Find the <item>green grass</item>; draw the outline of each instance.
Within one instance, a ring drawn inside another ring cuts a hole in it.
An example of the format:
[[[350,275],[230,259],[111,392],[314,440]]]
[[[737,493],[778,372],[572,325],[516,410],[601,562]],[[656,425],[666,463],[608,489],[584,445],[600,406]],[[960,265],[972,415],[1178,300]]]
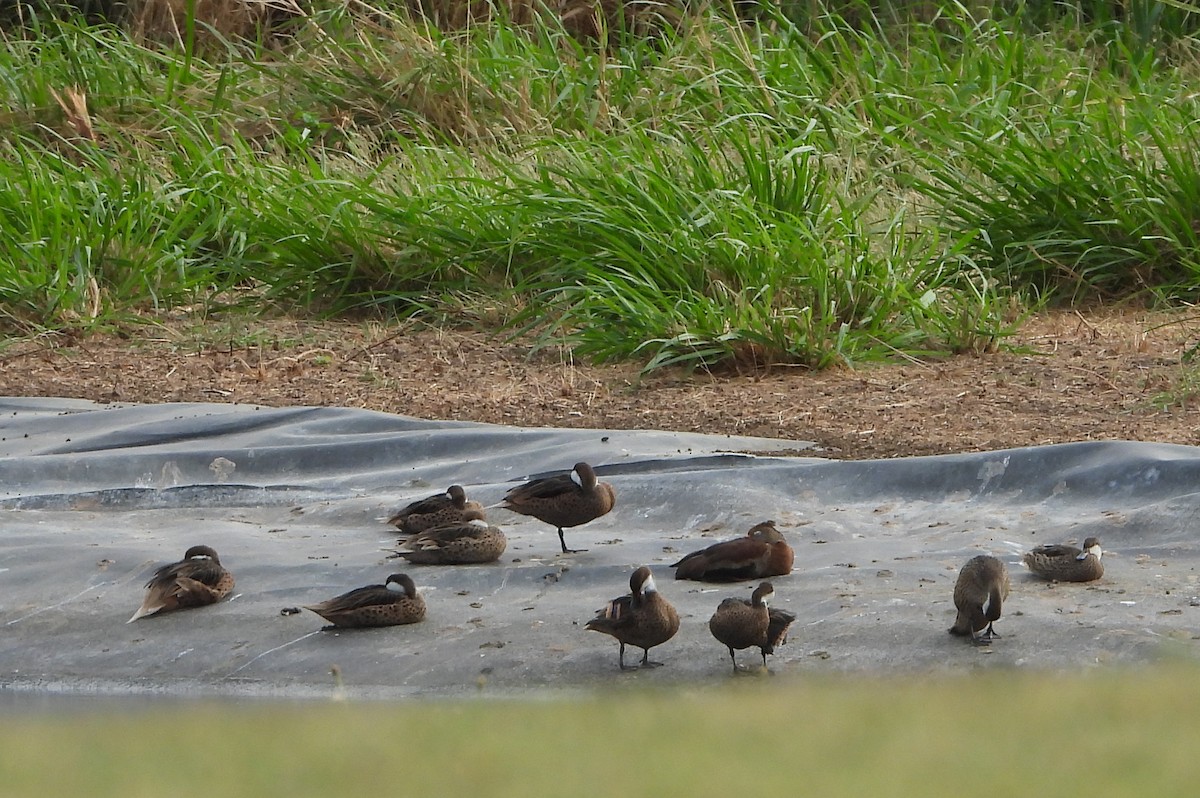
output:
[[[318,8],[279,44],[237,43],[201,28],[174,46],[144,42],[119,29],[48,20],[0,40],[0,313],[9,331],[84,326],[175,306],[217,306],[237,297],[292,313],[454,316],[474,296],[496,309],[508,331],[572,344],[583,357],[638,360],[648,367],[783,362],[813,366],[992,349],[1039,303],[1127,299],[1188,303],[1200,297],[1200,167],[1195,120],[1200,114],[1200,48],[1180,10],[1086,23],[1044,11],[976,20],[951,5],[933,22],[884,22],[856,11],[854,28],[804,5],[802,29],[781,18],[757,30],[702,13],[653,41],[613,33],[608,49],[580,44],[547,22],[525,30],[488,23],[454,34],[411,23],[390,8],[332,3]],[[86,117],[59,104],[73,86],[87,98]]]
[[[0,732],[0,773],[6,795],[149,796],[167,790],[180,795],[346,794],[531,795],[722,795],[784,791],[827,796],[1042,795],[1046,796],[1191,795],[1194,791],[1200,682],[1192,664],[1065,675],[993,673],[902,680],[826,677],[758,682],[656,692],[616,689],[587,698],[552,698],[542,701],[456,701],[290,706],[179,703],[122,713],[8,716]]]

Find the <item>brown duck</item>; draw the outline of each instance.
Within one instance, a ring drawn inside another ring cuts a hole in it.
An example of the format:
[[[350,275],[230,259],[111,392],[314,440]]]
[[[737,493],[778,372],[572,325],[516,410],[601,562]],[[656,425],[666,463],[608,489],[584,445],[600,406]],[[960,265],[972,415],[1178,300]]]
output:
[[[214,603],[224,598],[234,589],[234,579],[231,573],[221,565],[217,553],[211,547],[200,545],[189,548],[181,561],[159,567],[145,587],[147,592],[142,604],[126,623],[130,623],[142,617],[165,612],[202,606]]]
[[[1071,545],[1055,544],[1038,546],[1023,556],[1023,561],[1032,573],[1047,580],[1070,582],[1086,582],[1098,579],[1104,575],[1104,567],[1101,560],[1103,554],[1099,540],[1095,537],[1087,537],[1082,550]]]
[[[650,569],[644,566],[635,570],[630,579],[630,594],[612,600],[586,624],[586,629],[606,633],[619,641],[619,665],[622,670],[632,669],[638,666],[625,666],[623,658],[626,644],[642,648],[644,653],[640,667],[656,667],[663,663],[649,661],[648,656],[649,649],[665,642],[673,637],[679,629],[680,619],[674,607],[658,593]]]
[[[794,552],[772,519],[760,523],[751,528],[744,537],[714,544],[704,549],[690,553],[674,564],[676,579],[681,579],[716,582],[736,581],[786,575],[793,569]]]
[[[735,651],[757,646],[762,656],[764,671],[766,667],[766,655],[774,653],[774,647],[785,644],[788,627],[797,619],[793,613],[767,607],[767,600],[775,592],[770,582],[763,582],[754,591],[750,600],[731,597],[723,600],[709,621],[710,632],[720,642],[728,647],[735,674],[741,670],[736,662]]]
[[[462,523],[485,518],[483,506],[478,502],[467,500],[463,487],[459,485],[451,485],[446,492],[412,502],[392,515],[387,521],[406,534],[418,534],[430,528],[447,524]]]
[[[587,550],[581,549],[567,549],[563,529],[585,524],[610,512],[615,504],[615,491],[609,483],[598,481],[593,468],[585,462],[578,462],[569,473],[531,480],[509,490],[499,506],[518,513],[532,516],[557,528],[563,554]]]
[[[359,627],[377,627],[416,623],[424,619],[426,611],[424,599],[417,592],[413,580],[405,574],[400,573],[387,576],[385,584],[371,585],[355,589],[323,602],[305,607],[329,621],[332,627],[354,628]]]
[[[457,523],[433,527],[404,542],[404,548],[392,556],[404,558],[413,563],[424,564],[464,564],[493,562],[499,558],[506,548],[507,540],[501,529],[490,525],[485,521],[476,519],[466,523]]]
[[[972,558],[962,567],[954,589],[954,602],[957,609],[956,621],[948,631],[952,634],[960,636],[970,636],[977,645],[986,645],[999,636],[993,629],[993,622],[1001,617],[1002,603],[1009,595],[1010,583],[1007,569],[1003,562],[993,556],[979,555]]]

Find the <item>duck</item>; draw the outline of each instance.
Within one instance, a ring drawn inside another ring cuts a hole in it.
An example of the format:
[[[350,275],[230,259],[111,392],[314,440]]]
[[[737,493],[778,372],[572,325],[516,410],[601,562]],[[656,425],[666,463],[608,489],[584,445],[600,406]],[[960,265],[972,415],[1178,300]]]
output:
[[[462,523],[485,519],[484,509],[479,502],[467,500],[464,488],[458,484],[450,486],[445,492],[412,502],[396,512],[386,522],[395,526],[404,534],[415,535],[435,526],[454,523]]]
[[[563,554],[586,551],[586,549],[569,549],[565,543],[564,528],[580,526],[609,513],[615,505],[615,492],[611,484],[598,480],[593,467],[585,462],[578,462],[569,473],[534,479],[511,488],[498,506],[517,513],[534,517],[557,528]]]
[[[955,624],[947,630],[953,635],[970,637],[976,645],[989,645],[992,639],[1001,637],[994,631],[993,622],[1001,617],[1002,604],[1008,597],[1010,590],[1010,582],[1007,568],[1001,560],[989,555],[978,555],[967,561],[960,571],[953,593],[957,614]]]
[[[644,649],[640,667],[659,667],[662,663],[648,660],[649,650],[671,639],[678,632],[680,621],[677,611],[657,590],[651,571],[647,566],[641,566],[634,571],[630,578],[630,594],[613,599],[597,612],[594,618],[587,622],[585,629],[610,635],[619,642],[619,665],[621,670],[633,670],[639,666],[626,666],[624,658],[626,644]]]
[[[505,535],[499,527],[489,525],[485,520],[475,519],[465,523],[454,523],[432,527],[404,542],[405,549],[397,551],[393,556],[407,559],[410,563],[425,564],[463,564],[495,562],[505,550],[507,543]]]
[[[146,616],[183,609],[188,609],[216,603],[230,594],[235,584],[233,575],[223,567],[215,550],[207,545],[198,545],[188,548],[182,560],[159,567],[145,586],[147,592],[141,605],[126,623],[130,623]]]
[[[412,579],[404,573],[397,573],[388,576],[384,583],[357,588],[315,605],[304,606],[331,623],[324,629],[343,628],[378,627],[417,623],[425,618],[426,606]]]
[[[757,646],[762,656],[763,670],[767,670],[766,657],[774,652],[775,647],[785,643],[788,629],[796,618],[795,614],[782,610],[768,607],[767,599],[775,593],[771,582],[762,582],[754,591],[750,600],[733,597],[723,599],[708,623],[712,636],[728,648],[735,674],[743,669],[737,665],[735,651]]]
[[[753,526],[744,537],[717,543],[701,550],[689,553],[673,565],[676,579],[717,582],[737,581],[787,575],[791,572],[794,560],[794,551],[771,519]]]
[[[1082,550],[1073,546],[1062,544],[1040,545],[1023,555],[1023,562],[1033,574],[1044,579],[1065,582],[1087,582],[1101,578],[1105,572],[1101,559],[1103,554],[1099,539],[1095,536],[1086,538]]]

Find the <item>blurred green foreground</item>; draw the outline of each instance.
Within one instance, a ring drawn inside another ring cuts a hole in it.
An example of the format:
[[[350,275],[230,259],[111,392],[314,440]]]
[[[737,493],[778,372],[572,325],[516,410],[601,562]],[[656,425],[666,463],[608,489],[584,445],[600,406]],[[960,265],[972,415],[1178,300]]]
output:
[[[654,674],[613,674],[614,688],[592,694],[535,701],[446,700],[372,704],[344,702],[292,705],[172,702],[120,712],[8,713],[0,729],[0,795],[12,796],[318,795],[711,795],[920,796],[1195,795],[1200,763],[1200,672],[1193,664],[1068,674],[993,672],[907,679],[735,677],[723,683],[666,691],[643,690]]]

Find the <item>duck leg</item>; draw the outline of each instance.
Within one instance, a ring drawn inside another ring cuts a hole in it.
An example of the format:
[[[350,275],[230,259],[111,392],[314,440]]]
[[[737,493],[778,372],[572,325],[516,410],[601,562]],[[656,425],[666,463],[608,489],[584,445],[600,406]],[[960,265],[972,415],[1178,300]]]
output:
[[[637,666],[625,666],[624,661],[625,643],[619,641],[619,665],[621,670],[632,670],[637,669]]]
[[[662,663],[648,660],[648,653],[649,649],[644,649],[644,655],[641,663],[641,667],[647,668],[660,667],[664,664]]]
[[[739,667],[736,661],[735,651],[732,647],[728,647],[729,652],[735,675],[743,670]]]
[[[995,639],[999,639],[1002,637],[994,631],[993,624],[989,623],[988,627],[981,637],[983,637],[989,640]]]
[[[562,551],[565,554],[582,552],[586,552],[588,549],[571,549],[566,546],[563,529],[559,526],[558,530],[558,534]]]
[[[994,636],[998,637],[998,635],[994,635],[990,628],[977,632],[972,632],[971,639],[973,644],[981,647],[986,646],[990,646]]]

